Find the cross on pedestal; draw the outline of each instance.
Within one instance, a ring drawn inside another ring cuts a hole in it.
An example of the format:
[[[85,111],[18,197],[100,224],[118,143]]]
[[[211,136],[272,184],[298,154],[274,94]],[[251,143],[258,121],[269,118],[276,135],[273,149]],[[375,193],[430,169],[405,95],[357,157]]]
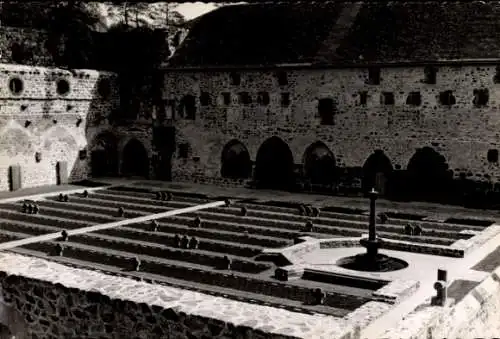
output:
[[[376,239],[376,217],[375,204],[376,200],[378,197],[378,193],[373,187],[372,190],[368,193],[370,201],[370,206],[369,227],[369,233],[368,240],[371,241],[375,241]]]
[[[367,249],[366,258],[375,260],[377,257],[379,248],[381,247],[382,241],[381,239],[377,238],[376,229],[376,218],[375,203],[378,196],[378,192],[373,188],[368,194],[370,201],[369,231],[368,238],[364,238],[360,240],[360,244]]]

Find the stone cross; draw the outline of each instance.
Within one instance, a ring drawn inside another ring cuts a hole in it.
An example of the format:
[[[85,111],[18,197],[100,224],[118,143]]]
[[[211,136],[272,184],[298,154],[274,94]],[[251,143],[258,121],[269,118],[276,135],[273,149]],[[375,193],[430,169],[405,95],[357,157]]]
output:
[[[371,241],[375,241],[376,239],[376,218],[375,203],[378,196],[378,192],[373,188],[372,189],[368,194],[370,199],[370,207],[369,228],[369,235],[368,240]]]

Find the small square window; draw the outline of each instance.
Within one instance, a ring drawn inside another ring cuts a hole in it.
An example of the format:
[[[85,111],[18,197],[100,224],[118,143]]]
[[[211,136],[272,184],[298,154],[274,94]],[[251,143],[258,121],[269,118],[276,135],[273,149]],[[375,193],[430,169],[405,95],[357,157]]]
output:
[[[239,98],[240,104],[245,105],[250,105],[252,103],[252,99],[249,93],[247,92],[243,92],[239,93]]]
[[[420,106],[421,104],[421,96],[420,92],[410,92],[408,95],[406,102],[407,105]]]
[[[200,105],[203,106],[209,106],[211,103],[211,98],[209,93],[207,92],[202,92],[199,99],[200,101]]]
[[[362,105],[366,105],[368,100],[368,92],[366,91],[363,91],[359,92],[359,104]]]
[[[258,95],[257,100],[259,105],[268,106],[270,102],[270,98],[269,93],[265,92],[259,92]]]
[[[380,68],[376,67],[372,67],[368,69],[368,79],[367,83],[371,85],[379,85],[380,83]]]
[[[447,90],[447,91],[440,92],[439,96],[439,100],[442,105],[446,105],[450,106],[456,104],[456,100],[451,90]]]
[[[276,76],[277,77],[279,86],[283,86],[288,85],[288,82],[287,73],[283,71],[281,71],[277,73]]]
[[[473,94],[474,95],[473,104],[477,107],[486,106],[489,100],[489,93],[488,89],[474,89]]]
[[[196,116],[196,101],[194,96],[190,95],[187,95],[182,98],[180,105],[179,110],[180,115],[185,119],[190,120],[195,120]]]
[[[436,84],[437,80],[436,81],[437,75],[437,68],[433,66],[426,66],[424,69],[424,83],[429,84]]]
[[[290,93],[281,93],[281,105],[282,107],[286,107],[290,106],[291,101],[290,97]]]
[[[395,100],[394,95],[392,92],[382,92],[381,99],[383,104],[386,105],[393,105],[395,104]]]
[[[336,109],[334,100],[330,98],[323,98],[325,99],[320,99],[318,103],[318,113],[320,120],[321,125],[334,125],[334,117]]]
[[[167,100],[165,104],[166,104],[165,111],[165,118],[168,119],[173,119],[175,118],[175,114],[176,100],[174,99],[170,99],[172,100]]]
[[[231,104],[231,94],[228,92],[223,92],[222,95],[223,104],[226,105],[226,106]]]
[[[499,82],[500,84],[500,65],[498,66],[496,66],[495,70],[495,74],[493,79],[494,83],[498,84]]]
[[[179,158],[186,159],[189,157],[189,149],[190,147],[188,143],[182,143],[178,145],[178,154]]]
[[[241,83],[241,77],[239,73],[236,73],[234,72],[230,74],[231,82],[232,85],[235,86],[239,86]]]
[[[494,149],[489,149],[487,153],[487,158],[488,162],[493,163],[498,163],[499,155],[499,154],[498,150]]]

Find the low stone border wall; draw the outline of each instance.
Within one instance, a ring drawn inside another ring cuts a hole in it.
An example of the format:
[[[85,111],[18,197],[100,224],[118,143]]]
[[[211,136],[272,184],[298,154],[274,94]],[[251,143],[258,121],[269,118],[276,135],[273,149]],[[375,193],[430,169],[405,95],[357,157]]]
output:
[[[73,268],[45,260],[9,253],[0,253],[0,280],[4,299],[25,321],[24,333],[17,332],[18,338],[69,338],[77,336],[81,338],[224,338],[335,338],[350,337],[355,329],[347,320],[323,315],[308,315],[206,295],[195,292],[141,282],[126,278],[113,276],[94,271]],[[15,326],[9,326],[13,331]]]
[[[412,338],[412,339],[441,338],[491,338],[500,336],[500,322],[499,318],[500,310],[500,267],[499,267],[470,292],[459,302],[449,307],[430,306],[428,302],[411,313],[400,322],[396,327],[385,332],[381,337],[389,339]]]
[[[416,292],[420,286],[420,282],[415,280],[394,280],[390,282],[390,283],[376,291],[372,295],[376,300],[381,301],[392,304],[396,304]]]
[[[384,241],[381,248],[389,250],[403,251],[415,253],[427,254],[460,258],[464,257],[464,250],[459,248],[453,248],[449,246],[436,245],[419,243],[415,243],[404,241],[383,238]],[[361,247],[358,241],[362,238],[368,237],[368,234],[363,234],[361,237],[351,238],[326,239],[320,241],[320,248],[324,249],[329,248],[352,247]],[[486,241],[491,237],[493,235],[485,235]]]
[[[457,241],[452,244],[449,248],[458,249],[464,251],[465,255],[475,249],[481,246],[494,237],[500,233],[500,225],[494,224],[477,234],[467,240],[463,239]]]
[[[306,254],[320,249],[320,240],[309,236],[305,236],[298,239],[304,241],[302,242],[288,247],[275,249],[264,249],[262,253],[265,254],[280,254],[285,258],[292,263],[297,264],[302,263],[301,256]]]

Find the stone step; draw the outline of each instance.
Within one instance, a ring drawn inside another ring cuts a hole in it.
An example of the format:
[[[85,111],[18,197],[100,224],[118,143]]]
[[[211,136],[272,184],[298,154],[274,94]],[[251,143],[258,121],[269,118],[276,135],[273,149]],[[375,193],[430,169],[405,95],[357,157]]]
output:
[[[6,219],[22,221],[29,221],[33,223],[52,226],[54,225],[63,229],[67,228],[69,229],[89,226],[95,224],[95,222],[84,221],[84,215],[80,215],[76,218],[73,216],[69,217],[66,215],[62,216],[58,212],[55,216],[51,212],[55,209],[48,209],[49,215],[48,213],[33,215],[23,213],[14,208],[8,210],[0,209],[0,216],[4,216]],[[285,239],[278,238],[253,234],[251,229],[247,238],[244,234],[235,234],[235,229],[233,228],[228,229],[230,232],[213,233],[187,226],[185,222],[177,226],[169,217],[158,221],[160,226],[167,227],[180,227],[184,230],[190,229],[189,233],[198,231],[206,235],[211,234],[212,237],[225,237],[226,239],[233,238],[242,240],[242,236],[247,241],[258,245],[262,241],[262,246],[277,247],[285,246],[291,242]],[[142,224],[133,224],[135,228],[145,229],[146,225]],[[111,221],[115,221],[114,217]]]
[[[123,226],[121,227],[93,232],[88,234],[97,235],[101,234],[111,236],[118,238],[133,239],[145,242],[149,242],[174,247],[174,236],[158,232],[150,232]],[[229,254],[244,257],[252,257],[257,255],[265,248],[256,246],[231,243],[218,240],[216,241],[198,237],[199,242],[198,249],[204,251]],[[0,219],[0,229],[4,229],[13,232],[27,233],[33,235],[38,235],[57,232],[63,230],[61,228],[34,224],[29,222],[13,221],[5,219]],[[65,228],[68,230],[71,228]]]
[[[321,212],[319,217],[300,216],[298,209],[284,207],[268,206],[259,204],[240,204],[237,202],[230,207],[209,209],[212,211],[220,213],[240,215],[242,205],[246,207],[248,212],[247,216],[254,216],[291,221],[301,221],[305,222],[311,219],[323,224],[336,226],[336,220],[363,222],[368,223],[369,219],[368,215],[358,214],[353,214],[333,212]],[[465,225],[459,224],[434,222],[430,221],[422,221],[394,218],[390,218],[385,225],[392,226],[400,225],[405,226],[409,223],[420,225],[423,229],[433,229],[447,231],[454,231],[459,232],[466,229],[484,230],[484,226]],[[168,202],[154,201],[154,205],[167,206],[177,205],[180,208],[190,205],[174,201]],[[131,197],[127,197],[128,202],[134,202],[142,203],[146,202],[151,203],[151,201],[144,198]],[[121,198],[116,191],[115,194],[106,194],[110,197]],[[204,203],[209,200],[194,200],[193,203]]]
[[[113,212],[112,208],[97,206],[90,204],[80,204],[72,201],[66,202],[40,201],[39,204],[43,209],[40,213],[67,218],[78,218],[89,221],[102,223],[114,221],[120,218],[112,216]],[[433,244],[448,245],[452,243],[450,239],[451,234],[445,234],[439,233],[440,237],[430,236],[425,236],[415,237],[402,234],[402,230],[398,230],[382,224],[379,228],[379,236],[391,239],[418,242],[428,242]],[[315,226],[316,231],[326,234],[342,235],[347,236],[360,236],[362,232],[366,231],[365,225],[361,223],[354,223],[346,221],[340,227],[320,225]],[[304,225],[296,222],[288,222],[280,220],[273,220],[261,218],[244,217],[246,223],[252,226],[257,226],[279,228],[299,232],[303,229]],[[170,217],[159,221],[168,220],[179,220],[179,218],[200,216],[201,218],[210,220],[231,222],[235,224],[241,224],[242,217],[232,215],[202,211],[184,214],[182,217],[178,216]],[[126,210],[127,217],[136,217],[148,214],[137,210]],[[2,207],[15,211],[17,206],[7,204]],[[66,207],[72,207],[76,210],[67,211]],[[463,237],[467,237],[467,234],[457,235]],[[80,214],[85,211],[85,215]]]
[[[141,272],[164,275],[169,277],[234,289],[255,293],[304,302],[309,300],[314,290],[313,284],[309,287],[297,286],[275,282],[264,278],[256,279],[247,274],[233,271],[225,273],[208,270],[200,265],[190,264],[181,265],[170,260],[141,254],[137,256],[141,262]],[[70,242],[65,243],[64,257],[80,260],[84,258],[86,262],[108,265],[126,269],[133,266],[132,256],[126,252]],[[337,293],[332,286],[332,290],[324,291],[328,294],[324,305],[353,310],[372,299],[365,296],[361,296],[359,291],[353,288],[353,294]],[[55,242],[46,242],[30,244],[22,247],[28,249],[46,253],[50,253],[54,251]],[[22,238],[22,234],[13,233],[3,230],[0,234],[0,240],[12,240]],[[350,290],[347,286],[343,290]]]
[[[223,255],[215,255],[212,253],[198,250],[170,249],[164,246],[127,239],[121,239],[104,235],[97,235],[90,233],[88,234],[70,236],[68,241],[58,243],[67,247],[77,245],[87,248],[100,249],[109,253],[126,253],[125,257],[133,257],[141,255],[147,256],[153,258],[160,258],[179,265],[186,263],[200,267],[222,267],[224,263]],[[228,255],[232,262],[232,271],[253,274],[257,274],[272,268],[272,266],[268,264],[259,263]],[[27,238],[31,236],[30,234],[8,231],[1,228],[0,233],[17,237],[12,240]],[[30,248],[31,244],[22,247]]]
[[[118,195],[126,197],[139,197],[149,199],[156,199],[156,192],[150,191],[152,192],[135,192],[118,190],[114,187],[110,188],[103,190],[99,190],[99,193],[105,194]],[[180,193],[173,193],[173,200],[175,201],[188,202],[196,204],[201,204],[209,202],[215,199],[191,197],[188,193],[188,195]],[[169,190],[159,190],[167,192]]]

